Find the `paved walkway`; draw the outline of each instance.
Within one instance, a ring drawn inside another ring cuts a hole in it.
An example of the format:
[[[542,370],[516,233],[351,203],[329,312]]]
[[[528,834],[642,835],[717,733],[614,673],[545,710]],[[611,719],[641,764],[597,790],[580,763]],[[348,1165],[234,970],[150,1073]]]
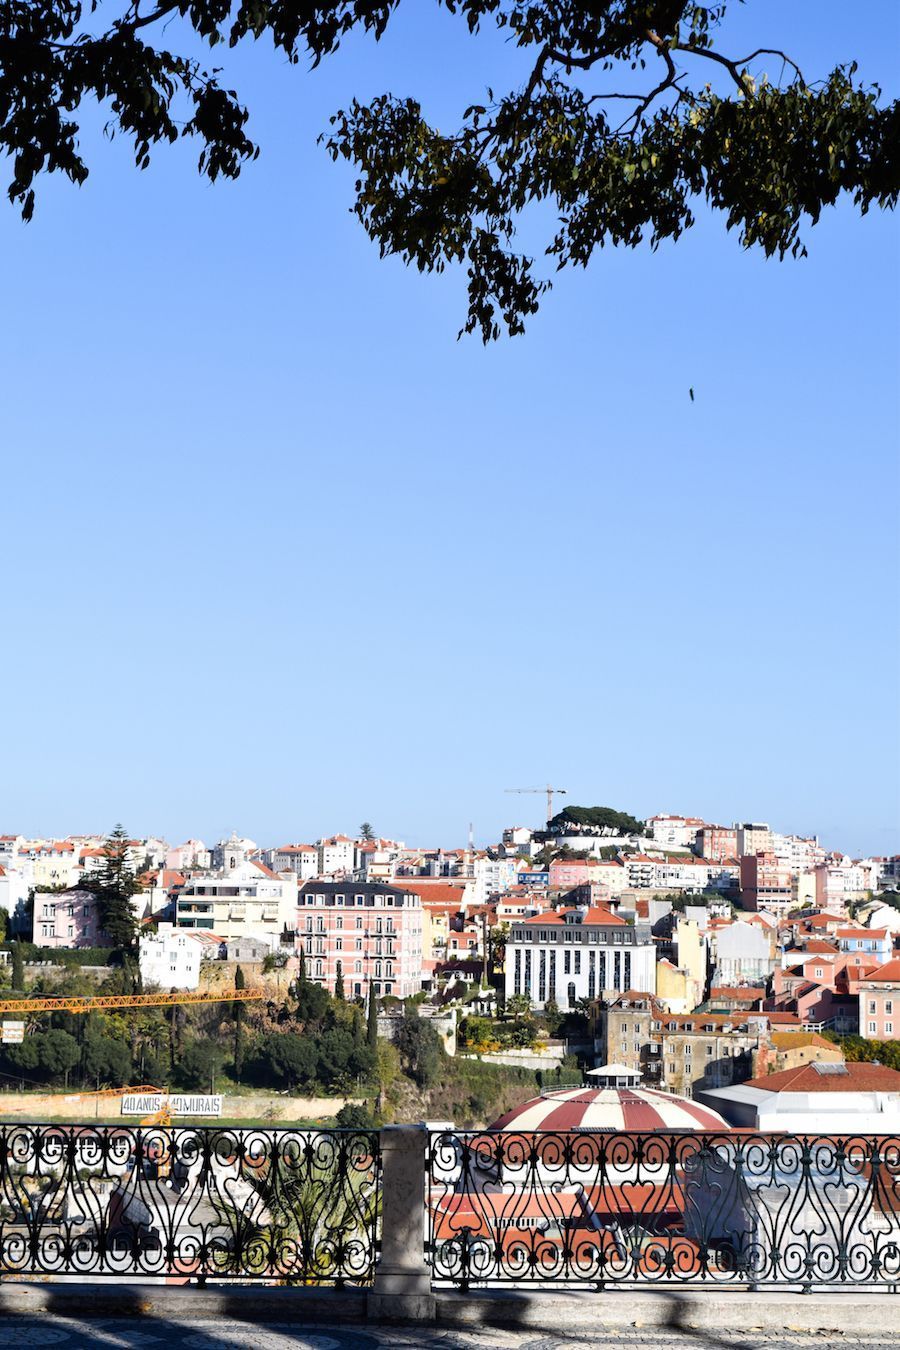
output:
[[[852,1331],[839,1337],[802,1333],[755,1333],[681,1332],[649,1328],[572,1334],[494,1329],[477,1331],[436,1328],[316,1326],[306,1331],[289,1324],[258,1325],[228,1319],[167,1321],[156,1319],[82,1319],[44,1314],[28,1318],[0,1317],[0,1346],[58,1346],[63,1350],[93,1347],[109,1350],[168,1350],[177,1346],[190,1350],[420,1350],[558,1350],[678,1350],[813,1350],[824,1343],[852,1350],[900,1350],[900,1299],[895,1329],[870,1327],[865,1333]]]

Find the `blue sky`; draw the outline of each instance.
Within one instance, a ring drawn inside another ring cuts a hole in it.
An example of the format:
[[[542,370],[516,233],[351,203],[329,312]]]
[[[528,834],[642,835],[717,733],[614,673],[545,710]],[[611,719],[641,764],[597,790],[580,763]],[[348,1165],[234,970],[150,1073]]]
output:
[[[462,276],[423,277],[379,256],[349,212],[353,177],[314,143],[335,107],[386,90],[416,94],[441,126],[492,86],[516,83],[522,66],[494,36],[473,42],[458,21],[412,0],[380,48],[359,41],[314,73],[289,67],[262,45],[227,57],[264,152],[235,185],[198,179],[193,150],[160,151],[148,173],[135,173],[125,143],[91,143],[92,175],[83,189],[45,181],[31,226],[0,209],[4,319],[1,331],[5,725],[0,746],[0,831],[104,831],[121,818],[133,832],[213,838],[233,826],[267,844],[355,828],[361,820],[414,844],[461,843],[471,820],[482,842],[513,821],[540,821],[544,799],[504,796],[504,788],[557,782],[575,803],[769,821],[856,853],[898,850],[898,259],[896,219],[840,206],[808,233],[809,259],[777,265],[747,252],[709,215],[674,248],[600,253],[587,273],[562,274],[525,336],[490,347],[455,337],[465,311]],[[811,76],[855,56],[865,76],[897,91],[900,17],[895,1],[755,0],[734,14],[735,47],[788,44]]]

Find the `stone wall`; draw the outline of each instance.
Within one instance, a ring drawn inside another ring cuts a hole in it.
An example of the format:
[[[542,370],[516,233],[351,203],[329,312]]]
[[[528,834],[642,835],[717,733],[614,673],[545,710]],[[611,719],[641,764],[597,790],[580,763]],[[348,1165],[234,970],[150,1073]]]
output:
[[[137,1125],[140,1119],[134,1117],[120,1117],[118,1098],[97,1096],[85,1093],[0,1093],[0,1121],[20,1120],[37,1122],[49,1119],[62,1120],[99,1120],[121,1119],[123,1124]],[[335,1097],[311,1099],[262,1094],[257,1096],[223,1096],[222,1118],[228,1120],[252,1120],[275,1124],[314,1119],[332,1119],[350,1099]],[[216,1120],[208,1118],[199,1123],[214,1125]],[[172,1123],[182,1123],[180,1116]]]

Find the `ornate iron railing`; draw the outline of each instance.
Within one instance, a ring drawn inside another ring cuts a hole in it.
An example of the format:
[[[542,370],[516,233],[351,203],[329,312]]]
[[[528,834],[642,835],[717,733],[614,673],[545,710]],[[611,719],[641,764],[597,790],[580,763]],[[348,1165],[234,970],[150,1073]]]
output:
[[[430,1135],[427,1198],[427,1247],[434,1281],[466,1288],[483,1284],[568,1281],[590,1285],[718,1283],[751,1286],[900,1285],[900,1137],[770,1135],[737,1131],[730,1133],[573,1133],[435,1132]]]
[[[381,1159],[378,1134],[361,1131],[161,1126],[11,1124],[0,1126],[0,1273],[29,1275],[158,1276],[209,1279],[261,1279],[318,1284],[369,1283],[373,1277],[380,1219]]]

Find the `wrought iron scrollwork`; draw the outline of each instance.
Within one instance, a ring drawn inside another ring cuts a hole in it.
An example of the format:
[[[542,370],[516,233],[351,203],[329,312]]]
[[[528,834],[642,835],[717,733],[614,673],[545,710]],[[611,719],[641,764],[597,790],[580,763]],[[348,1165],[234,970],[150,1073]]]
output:
[[[598,1286],[620,1284],[704,1283],[795,1286],[900,1284],[900,1139],[894,1137],[769,1135],[752,1133],[474,1132],[442,1131],[430,1135],[427,1211],[429,1256],[435,1281],[464,1288],[481,1284],[565,1281]]]
[[[0,1126],[0,1272],[33,1275],[142,1275],[211,1279],[260,1279],[318,1284],[369,1284],[373,1277],[380,1219],[381,1161],[378,1132],[343,1130],[304,1131],[289,1129],[149,1126],[16,1124]]]

